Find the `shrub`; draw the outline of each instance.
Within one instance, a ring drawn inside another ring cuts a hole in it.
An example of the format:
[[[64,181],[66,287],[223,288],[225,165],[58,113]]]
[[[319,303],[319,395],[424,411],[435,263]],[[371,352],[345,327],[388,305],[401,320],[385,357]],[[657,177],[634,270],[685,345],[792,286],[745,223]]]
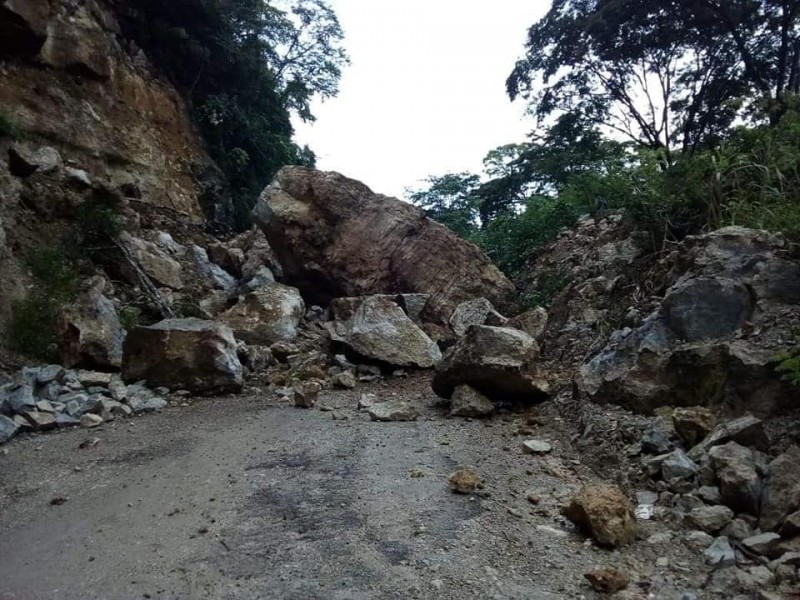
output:
[[[34,286],[25,299],[13,303],[8,333],[12,346],[23,354],[46,361],[54,361],[57,357],[55,351],[57,340],[57,324],[61,308],[76,297],[79,289],[79,274],[74,265],[66,259],[58,248],[46,248],[29,253],[26,261],[34,280]]]
[[[777,354],[774,358],[774,362],[776,363],[775,370],[781,374],[781,379],[787,382],[794,387],[800,388],[800,346],[796,348],[784,351]]]

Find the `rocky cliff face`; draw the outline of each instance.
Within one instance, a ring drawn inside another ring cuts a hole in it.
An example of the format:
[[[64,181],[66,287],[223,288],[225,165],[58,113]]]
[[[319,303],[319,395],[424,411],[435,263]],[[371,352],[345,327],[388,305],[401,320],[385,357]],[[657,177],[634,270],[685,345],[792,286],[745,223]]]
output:
[[[194,217],[202,217],[199,199],[204,191],[192,173],[202,171],[213,172],[213,164],[205,153],[178,94],[170,85],[155,76],[142,52],[120,36],[119,25],[109,4],[102,0],[6,0],[0,7],[0,113],[24,131],[27,142],[47,143],[91,176],[104,178],[116,185],[132,187],[143,201]]]

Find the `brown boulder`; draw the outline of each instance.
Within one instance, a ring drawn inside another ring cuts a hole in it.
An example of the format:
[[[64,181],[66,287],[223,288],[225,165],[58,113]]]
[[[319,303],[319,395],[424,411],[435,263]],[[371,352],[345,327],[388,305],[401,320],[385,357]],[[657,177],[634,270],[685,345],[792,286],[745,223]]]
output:
[[[305,304],[296,289],[277,283],[273,283],[248,294],[229,310],[218,318],[231,328],[237,338],[249,344],[269,345],[281,341],[293,341],[297,336],[297,328],[305,312]]]
[[[639,530],[631,502],[619,487],[611,485],[590,484],[585,486],[575,495],[563,509],[563,514],[585,532],[593,537],[599,544],[609,546],[621,546],[633,542]]]
[[[484,297],[500,308],[505,307],[514,293],[514,286],[490,261],[478,247],[461,239],[445,227],[427,218],[420,209],[396,199],[373,193],[367,186],[338,174],[299,167],[284,167],[262,194],[253,212],[253,219],[261,227],[284,267],[285,280],[299,288],[311,304],[326,305],[334,297],[403,292],[430,294],[430,299],[426,311],[431,319],[444,325],[458,303],[477,297]]]

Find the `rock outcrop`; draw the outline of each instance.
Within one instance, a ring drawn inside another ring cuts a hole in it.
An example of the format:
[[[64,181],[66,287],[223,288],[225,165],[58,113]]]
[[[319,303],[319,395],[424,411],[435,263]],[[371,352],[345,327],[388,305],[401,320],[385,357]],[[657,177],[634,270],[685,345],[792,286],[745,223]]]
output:
[[[550,391],[550,386],[536,364],[539,356],[539,347],[535,340],[525,333],[514,329],[486,326],[472,326],[445,355],[437,366],[432,386],[435,393],[449,399],[458,386],[466,384],[495,401],[516,401],[529,402],[543,400]]]
[[[576,379],[577,392],[598,401],[621,403],[637,411],[650,412],[661,406],[719,406],[731,414],[748,412],[764,416],[789,407],[794,395],[775,373],[772,362],[775,354],[792,336],[790,323],[800,320],[800,262],[790,256],[786,240],[779,235],[738,228],[726,228],[709,234],[687,238],[662,267],[668,284],[663,299],[640,325],[614,331],[604,349],[579,369]]]
[[[477,247],[461,239],[441,225],[425,217],[420,209],[395,199],[373,193],[366,185],[335,173],[327,173],[301,167],[284,167],[262,194],[253,212],[253,219],[263,230],[283,265],[285,280],[300,289],[307,301],[325,306],[333,297],[370,295],[385,293],[423,293],[431,296],[426,308],[429,318],[445,326],[456,305],[464,301],[483,296],[502,310],[514,294],[514,287]]]
[[[126,339],[123,351],[122,374],[125,381],[144,381],[153,386],[161,386],[174,390],[182,389],[201,394],[222,393],[241,390],[243,383],[242,367],[237,355],[236,344],[232,331],[226,326],[218,323],[196,319],[168,319],[151,326],[140,326],[132,330]]]

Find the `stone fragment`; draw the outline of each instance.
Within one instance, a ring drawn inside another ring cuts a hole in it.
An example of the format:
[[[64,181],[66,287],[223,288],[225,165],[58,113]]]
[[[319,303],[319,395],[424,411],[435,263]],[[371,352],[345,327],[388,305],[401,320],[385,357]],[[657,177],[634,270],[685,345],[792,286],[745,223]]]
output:
[[[779,534],[772,532],[767,532],[761,534],[755,535],[742,540],[743,546],[758,554],[774,558],[773,553],[781,540],[781,536]]]
[[[332,379],[333,386],[343,389],[353,389],[356,387],[357,383],[356,377],[352,371],[344,371],[336,375]]]
[[[696,550],[699,551],[704,551],[714,543],[714,537],[702,531],[693,531],[686,534],[685,539],[686,543]]]
[[[563,508],[562,513],[585,532],[593,537],[599,544],[609,546],[620,546],[629,544],[634,540],[638,532],[638,528],[632,504],[619,487],[611,485],[590,484],[583,487],[578,494],[572,497],[567,505]]]
[[[124,231],[120,236],[120,240],[130,252],[147,275],[158,285],[176,290],[182,289],[184,285],[183,280],[183,270],[181,264],[163,250],[159,245],[133,236]],[[138,283],[138,277],[133,273],[128,273],[127,278],[133,283]]]
[[[709,451],[709,457],[718,477],[720,492],[723,503],[738,512],[744,512],[754,515],[758,515],[761,492],[761,481],[757,471],[753,451],[734,442],[728,442],[727,444],[716,446]]]
[[[536,364],[539,354],[539,347],[535,340],[528,335],[515,329],[484,326],[473,326],[445,354],[438,366],[431,386],[436,394],[449,399],[459,385],[468,385],[492,399],[507,401],[532,401],[544,399],[550,391],[550,386]]]
[[[299,324],[305,312],[305,305],[297,289],[277,283],[273,283],[262,287],[244,296],[235,306],[219,316],[219,320],[228,325],[233,331],[236,338],[253,345],[269,345],[283,341],[292,341],[297,337]]]
[[[308,381],[294,388],[294,400],[295,406],[302,408],[313,408],[315,404],[322,387],[317,381]]]
[[[800,508],[800,448],[792,445],[788,450],[774,459],[770,462],[761,500],[761,509],[759,527],[764,531],[775,530],[789,513]]]
[[[719,490],[716,486],[703,486],[698,489],[697,495],[705,502],[709,504],[716,505],[722,502],[721,496]]]
[[[679,407],[674,409],[673,416],[673,422],[675,430],[684,443],[687,448],[692,448],[706,437],[712,430],[716,422],[716,418],[711,410],[705,407],[697,406],[695,407]]]
[[[377,421],[415,421],[419,415],[418,410],[406,402],[397,400],[390,400],[385,402],[374,404],[368,408],[368,412],[372,420]]]
[[[733,566],[736,563],[734,551],[726,537],[720,536],[714,540],[714,542],[703,553],[706,564],[710,566],[719,567]]]
[[[510,319],[505,326],[523,331],[538,341],[543,337],[548,320],[548,311],[542,307],[537,307]]]
[[[669,482],[678,479],[678,480],[691,479],[697,474],[698,466],[682,450],[678,449],[666,456],[661,465],[662,475],[665,481]]]
[[[10,411],[13,414],[21,411],[35,408],[36,400],[31,386],[26,384],[8,384],[0,388],[0,410],[4,407],[6,411]]]
[[[644,432],[641,441],[642,452],[659,455],[670,451],[672,447],[669,434],[666,428],[663,418],[659,417],[652,421]]]
[[[734,515],[733,511],[726,506],[718,505],[716,506],[706,506],[698,507],[690,511],[686,517],[687,522],[698,529],[713,534],[717,533],[730,523]]]
[[[0,415],[0,444],[3,444],[9,441],[19,430],[19,425],[14,420],[3,415]]]
[[[451,399],[451,403],[450,416],[456,417],[479,418],[488,417],[492,415],[495,409],[493,403],[485,396],[468,385],[461,385],[456,387]]]
[[[752,536],[752,528],[744,519],[734,518],[721,532],[721,534],[729,538],[729,540],[734,540],[739,541]]]
[[[523,441],[523,453],[535,455],[547,454],[552,451],[552,446],[545,441],[534,439]]]
[[[13,175],[23,178],[31,176],[35,173],[48,174],[63,168],[63,162],[61,157],[57,150],[51,147],[47,146],[42,147],[34,151],[18,143],[13,143],[8,150],[8,164],[9,170]]]
[[[378,403],[378,397],[374,394],[369,393],[367,394],[361,394],[358,404],[358,408],[361,410],[369,409],[369,408]]]
[[[57,427],[57,421],[55,416],[53,413],[41,412],[34,410],[31,410],[20,413],[32,426],[37,431],[48,431]]]
[[[707,453],[712,447],[733,441],[743,446],[755,448],[762,451],[766,451],[770,445],[765,432],[763,422],[759,419],[750,415],[742,417],[717,425],[711,433],[689,451],[689,456],[695,460]]]
[[[630,580],[630,576],[625,572],[613,567],[603,567],[584,574],[585,577],[595,591],[606,594],[613,594],[628,587]]]
[[[449,475],[448,484],[453,493],[466,494],[472,493],[483,488],[483,483],[481,478],[475,470],[471,469],[461,469]]]
[[[146,380],[150,386],[162,386],[172,389],[184,389],[198,394],[236,392],[241,390],[243,383],[242,367],[237,355],[235,339],[230,329],[223,324],[195,319],[169,319],[151,326],[137,327],[131,331],[125,341],[122,368],[123,380],[136,381]]]
[[[506,323],[507,319],[497,312],[491,302],[485,298],[478,298],[460,303],[453,312],[449,320],[450,325],[454,332],[458,336],[463,336],[469,327],[475,325],[486,325],[503,327]]]
[[[86,413],[80,417],[80,425],[85,428],[92,428],[96,427],[100,425],[104,422],[102,417],[98,415],[91,413]]]

